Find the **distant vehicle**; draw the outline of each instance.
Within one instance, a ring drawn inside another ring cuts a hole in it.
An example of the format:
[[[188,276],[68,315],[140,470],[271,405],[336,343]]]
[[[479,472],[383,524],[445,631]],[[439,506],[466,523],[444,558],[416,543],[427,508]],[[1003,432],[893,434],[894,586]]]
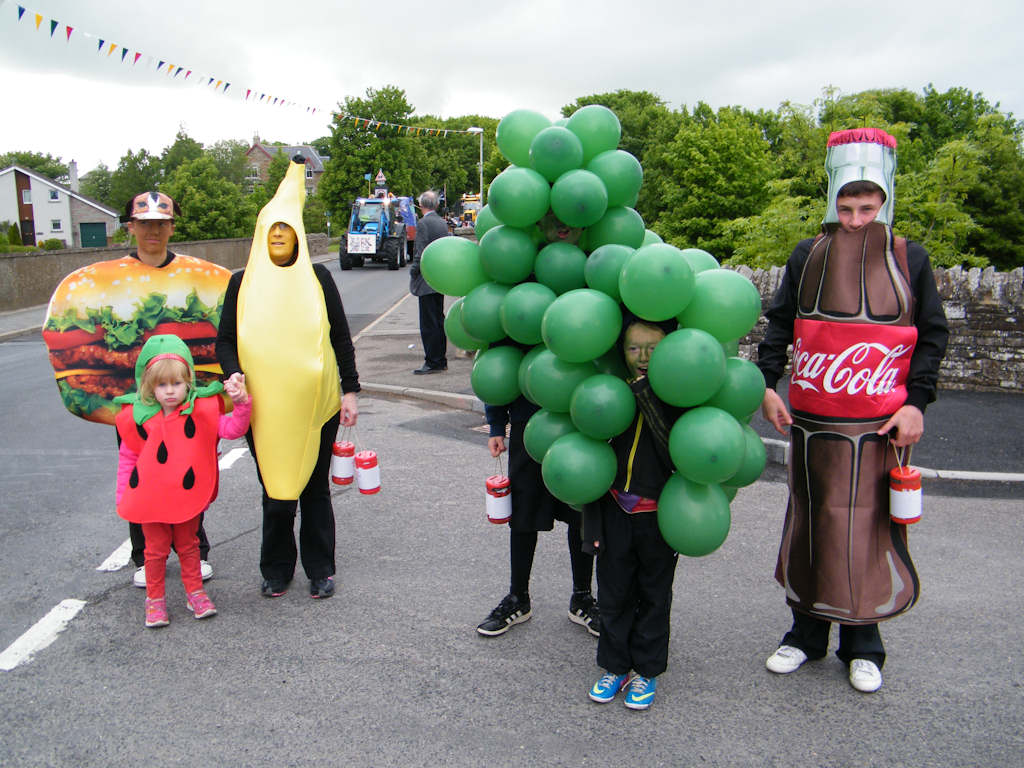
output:
[[[348,227],[339,244],[339,262],[341,270],[350,270],[354,266],[363,266],[367,259],[373,262],[387,264],[389,270],[396,270],[408,263],[408,246],[407,225],[401,210],[403,198],[380,197],[376,198],[358,198],[353,204]]]
[[[463,225],[475,226],[477,216],[482,206],[481,196],[478,194],[464,194],[461,198],[462,209],[461,220]]]
[[[398,197],[393,199],[398,202],[398,217],[405,225],[405,229],[407,241],[406,250],[406,262],[410,261],[414,250],[414,245],[418,220],[416,214],[414,200],[410,197]]]

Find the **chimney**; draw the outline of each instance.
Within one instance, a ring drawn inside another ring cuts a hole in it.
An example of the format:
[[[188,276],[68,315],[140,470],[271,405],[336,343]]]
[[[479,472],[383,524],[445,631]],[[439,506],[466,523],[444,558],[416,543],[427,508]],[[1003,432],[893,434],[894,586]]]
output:
[[[69,171],[69,187],[72,192],[79,192],[79,182],[78,169],[76,161],[72,159],[69,163],[68,167]]]

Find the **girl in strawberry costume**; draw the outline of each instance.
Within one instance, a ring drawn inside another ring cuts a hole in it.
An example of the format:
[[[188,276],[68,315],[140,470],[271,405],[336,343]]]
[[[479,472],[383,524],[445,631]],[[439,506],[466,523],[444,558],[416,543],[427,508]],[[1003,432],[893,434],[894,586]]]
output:
[[[186,344],[174,334],[153,335],[143,347],[135,367],[138,392],[115,399],[124,406],[114,420],[121,440],[117,478],[117,512],[122,518],[142,525],[145,536],[146,591],[146,627],[157,627],[169,624],[165,595],[165,565],[172,543],[178,554],[189,609],[197,620],[217,613],[202,584],[198,536],[199,516],[217,496],[218,477],[217,444],[220,438],[235,439],[247,433],[252,405],[242,378],[222,385],[219,381],[203,387],[196,387],[193,359]],[[225,416],[222,389],[235,405],[231,414]]]

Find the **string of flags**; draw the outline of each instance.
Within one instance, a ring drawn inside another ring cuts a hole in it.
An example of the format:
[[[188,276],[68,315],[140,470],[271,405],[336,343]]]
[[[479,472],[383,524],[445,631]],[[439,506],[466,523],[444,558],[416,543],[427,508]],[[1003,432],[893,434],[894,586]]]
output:
[[[151,55],[109,38],[81,30],[70,24],[43,15],[17,4],[17,21],[33,24],[37,32],[48,30],[50,39],[63,37],[66,44],[70,44],[73,34],[95,42],[95,53],[122,65],[133,67],[154,68],[158,72],[183,82],[194,83],[224,95],[231,89],[232,94],[245,101],[275,107],[302,107],[308,115],[327,112],[320,106],[300,104],[296,101],[255,88],[235,86],[225,78],[207,74],[200,74],[194,69],[174,61]],[[337,122],[351,120],[357,129],[364,129],[379,134],[446,137],[450,134],[466,134],[470,131],[402,125],[339,113],[332,113]],[[7,0],[0,0],[1,7]]]

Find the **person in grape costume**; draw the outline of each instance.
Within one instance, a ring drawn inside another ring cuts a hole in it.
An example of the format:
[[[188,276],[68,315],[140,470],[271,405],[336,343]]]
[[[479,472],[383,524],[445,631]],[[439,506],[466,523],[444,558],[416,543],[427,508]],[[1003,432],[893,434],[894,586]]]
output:
[[[897,463],[897,448],[909,459],[909,447],[922,437],[924,409],[935,397],[939,369],[949,333],[927,252],[918,244],[894,236],[892,228],[896,140],[882,130],[867,128],[832,132],[827,143],[828,204],[820,235],[800,241],[789,258],[779,289],[765,313],[769,325],[758,349],[758,363],[767,384],[761,412],[781,434],[791,433],[790,496],[775,574],[793,614],[792,627],[765,665],[776,674],[792,673],[808,660],[826,656],[831,622],[840,624],[838,657],[848,665],[848,681],[857,690],[869,694],[881,688],[885,652],[877,624],[911,609],[918,596],[919,580],[908,550],[906,526],[889,520],[887,476]],[[785,369],[788,345],[793,344],[793,370],[789,394],[792,415],[774,388]]]
[[[625,707],[643,711],[653,704],[658,676],[667,668],[673,581],[678,554],[663,538],[657,522],[657,500],[674,469],[668,446],[669,430],[682,411],[660,401],[651,389],[647,368],[653,348],[676,326],[675,321],[654,324],[629,315],[623,318],[622,350],[637,408],[630,428],[610,441],[617,458],[617,473],[609,493],[584,509],[584,547],[597,555],[597,577],[601,628],[596,661],[604,671],[587,695],[597,703],[610,703],[621,689],[627,688]]]

